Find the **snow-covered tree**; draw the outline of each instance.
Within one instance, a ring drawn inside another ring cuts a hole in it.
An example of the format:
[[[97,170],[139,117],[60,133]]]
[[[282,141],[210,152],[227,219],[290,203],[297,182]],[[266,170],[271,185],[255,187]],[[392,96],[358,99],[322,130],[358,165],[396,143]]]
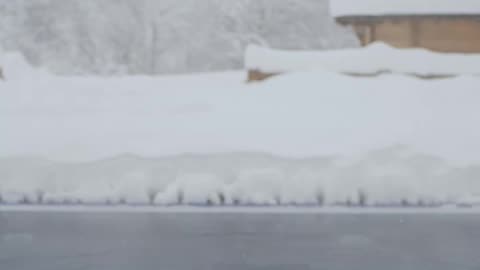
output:
[[[250,42],[274,47],[290,49],[318,49],[348,47],[359,45],[352,31],[336,25],[328,13],[328,0],[141,0],[0,0],[0,45],[8,50],[20,50],[34,65],[45,66],[60,74],[152,74],[220,70],[241,68],[244,48]]]

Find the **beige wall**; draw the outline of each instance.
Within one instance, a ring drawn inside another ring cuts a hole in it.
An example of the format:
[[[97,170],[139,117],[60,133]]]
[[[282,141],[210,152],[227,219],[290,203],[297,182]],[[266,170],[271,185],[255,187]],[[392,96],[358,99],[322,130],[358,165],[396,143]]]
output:
[[[373,40],[378,40],[387,41],[393,45],[399,47],[409,47],[413,45],[411,25],[409,21],[401,20],[403,21],[386,21],[382,23],[377,25],[373,25],[373,30],[374,34],[373,36]]]
[[[430,20],[422,23],[420,27],[420,34],[422,38],[420,40],[420,45],[434,50],[443,51],[473,52],[480,52],[480,20],[454,20],[450,22],[443,20]]]
[[[355,28],[363,44],[367,44],[373,41],[384,41],[394,46],[403,48],[408,47],[424,47],[433,50],[447,52],[455,52],[480,53],[480,15],[479,18],[438,18],[434,17],[418,18],[410,18],[412,17],[386,19],[378,21],[374,21],[355,25]]]

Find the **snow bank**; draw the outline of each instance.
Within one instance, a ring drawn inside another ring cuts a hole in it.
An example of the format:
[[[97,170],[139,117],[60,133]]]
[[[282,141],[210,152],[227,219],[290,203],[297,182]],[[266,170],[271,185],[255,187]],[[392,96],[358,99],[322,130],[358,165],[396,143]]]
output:
[[[387,72],[392,73],[412,74],[422,76],[440,76],[457,75],[461,74],[466,75],[479,75],[480,61],[480,55],[464,54],[449,54],[433,52],[423,49],[397,49],[389,46],[383,43],[374,43],[364,48],[346,49],[327,51],[287,51],[277,50],[251,45],[247,48],[245,59],[245,65],[248,70],[257,70],[269,73],[276,73],[296,71],[315,70],[324,70],[334,72],[370,75]]]
[[[70,163],[54,162],[41,159],[25,159],[13,158],[0,160],[0,194],[3,204],[72,204],[119,205],[123,204],[144,205],[152,204],[161,205],[191,204],[196,205],[309,205],[332,206],[337,205],[388,206],[434,206],[446,204],[457,204],[461,206],[480,205],[480,166],[454,167],[441,159],[416,153],[404,147],[393,147],[388,149],[373,151],[358,159],[330,158],[289,159],[258,153],[215,154],[205,155],[183,155],[160,158],[144,158],[130,155],[86,163]]]
[[[357,78],[321,71],[310,71],[279,76],[260,84],[245,84],[244,71],[185,76],[104,78],[50,77],[39,80],[13,80],[0,83],[0,157],[0,200],[7,203],[164,204],[240,204],[244,205],[311,204],[431,205],[439,203],[476,204],[480,191],[480,129],[478,125],[479,78],[465,76],[433,81],[395,75],[372,78]]]
[[[0,67],[2,71],[4,81],[5,80],[19,80],[26,79],[43,78],[49,74],[45,71],[34,68],[25,58],[21,53],[15,52],[5,52],[0,49]]]
[[[430,81],[390,75],[377,78],[356,78],[329,73],[314,71],[284,75],[261,84],[245,84],[244,72],[234,72],[185,76],[105,78],[55,78],[36,81],[10,81],[0,84],[0,129],[2,133],[0,156],[38,156],[61,161],[89,161],[130,153],[146,156],[165,156],[186,153],[208,153],[253,151],[293,157],[358,154],[398,144],[405,144],[420,152],[437,156],[458,162],[480,162],[480,130],[475,123],[480,112],[478,86],[479,78],[467,77]]]
[[[434,3],[429,0],[330,0],[330,7],[332,16],[336,17],[345,16],[357,16],[364,15],[368,16],[393,15],[400,15],[425,14],[429,15],[442,14],[451,14],[455,15],[464,14],[480,14],[480,2],[477,0],[435,0]]]

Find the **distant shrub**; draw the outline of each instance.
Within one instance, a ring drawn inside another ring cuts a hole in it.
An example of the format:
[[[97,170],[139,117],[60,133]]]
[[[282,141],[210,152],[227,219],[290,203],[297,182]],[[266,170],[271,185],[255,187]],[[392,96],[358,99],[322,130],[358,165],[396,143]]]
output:
[[[179,189],[177,193],[177,203],[178,205],[182,205],[184,202],[184,194],[183,190]]]
[[[218,192],[217,196],[218,196],[219,201],[220,205],[224,205],[226,200],[225,196],[223,192]]]

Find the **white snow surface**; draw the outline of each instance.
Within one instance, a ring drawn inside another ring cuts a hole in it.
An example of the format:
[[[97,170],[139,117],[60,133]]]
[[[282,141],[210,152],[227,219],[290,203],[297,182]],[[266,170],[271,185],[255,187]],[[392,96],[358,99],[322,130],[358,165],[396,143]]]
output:
[[[330,0],[330,5],[331,15],[335,17],[346,16],[359,16],[363,15],[368,16],[395,15],[420,15],[424,14],[429,15],[443,15],[480,14],[480,1],[476,0],[400,0]]]
[[[381,42],[375,42],[363,48],[345,49],[321,51],[297,51],[279,50],[262,47],[255,45],[251,45],[247,48],[245,58],[245,65],[247,69],[254,70],[259,70],[265,72],[284,72],[314,70],[321,70],[335,72],[366,74],[373,74],[381,72],[386,72],[408,74],[413,74],[422,76],[441,75],[480,75],[480,54],[438,53],[419,48],[407,49],[398,49]]]
[[[32,67],[22,54],[18,52],[5,52],[0,47],[0,68],[2,72],[4,79],[13,80],[25,80],[30,79],[33,77],[48,77],[49,73],[43,70]]]
[[[477,123],[480,110],[479,78],[468,76],[438,80],[422,80],[400,75],[386,75],[373,78],[356,78],[318,70],[278,76],[262,83],[245,84],[245,72],[208,73],[185,76],[146,77],[61,77],[37,75],[26,78],[20,74],[0,83],[0,203],[32,202],[104,204],[108,203],[155,204],[165,205],[178,203],[203,204],[239,203],[249,205],[358,203],[363,193],[369,204],[410,204],[427,205],[439,203],[477,204],[480,193],[480,129]]]

